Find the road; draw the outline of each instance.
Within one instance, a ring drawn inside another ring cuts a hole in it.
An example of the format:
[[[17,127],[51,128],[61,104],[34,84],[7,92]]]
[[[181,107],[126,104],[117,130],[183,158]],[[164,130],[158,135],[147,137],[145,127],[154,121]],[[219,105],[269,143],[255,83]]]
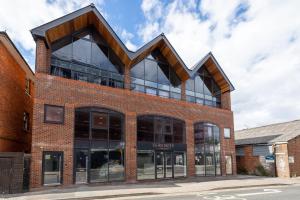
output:
[[[149,197],[145,197],[141,199],[146,200],[232,200],[288,200],[300,200],[300,186],[286,186],[284,187],[263,188],[257,189],[248,189],[236,190],[216,191],[201,193],[186,194],[180,195],[176,194],[172,196],[168,196],[164,195],[161,197],[157,196]]]

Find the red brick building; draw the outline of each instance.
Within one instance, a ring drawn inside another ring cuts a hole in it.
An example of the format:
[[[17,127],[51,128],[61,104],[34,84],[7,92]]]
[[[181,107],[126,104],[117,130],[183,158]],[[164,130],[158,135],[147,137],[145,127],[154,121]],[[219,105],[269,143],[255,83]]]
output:
[[[33,119],[31,180],[31,188],[52,185],[65,185],[85,183],[122,181],[133,182],[143,180],[166,179],[197,176],[216,176],[236,174],[234,137],[233,132],[233,114],[231,110],[230,93],[234,88],[212,54],[208,53],[191,71],[183,62],[165,36],[161,34],[135,52],[128,50],[109,25],[94,6],[90,5],[53,21],[35,28],[31,32],[36,42],[36,76]]]
[[[237,166],[238,172],[242,172],[252,174],[259,173],[257,170],[262,167],[267,172],[266,175],[269,175],[281,177],[292,177],[300,175],[300,152],[299,148],[300,140],[300,120],[293,121],[269,125],[237,131],[235,134],[236,144]]]
[[[0,83],[1,87],[0,96],[1,101],[0,110],[0,152],[21,152],[30,153],[31,145],[31,127],[33,103],[33,92],[34,74],[7,34],[4,32],[0,32]]]

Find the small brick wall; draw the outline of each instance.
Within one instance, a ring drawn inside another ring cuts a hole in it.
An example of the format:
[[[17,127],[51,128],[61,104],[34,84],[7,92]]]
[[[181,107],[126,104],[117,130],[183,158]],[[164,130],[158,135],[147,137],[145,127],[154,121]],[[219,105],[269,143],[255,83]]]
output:
[[[288,142],[288,156],[290,156],[294,157],[294,163],[290,163],[289,166],[290,170],[290,174],[292,177],[296,176],[300,176],[300,136],[297,137],[293,139]]]

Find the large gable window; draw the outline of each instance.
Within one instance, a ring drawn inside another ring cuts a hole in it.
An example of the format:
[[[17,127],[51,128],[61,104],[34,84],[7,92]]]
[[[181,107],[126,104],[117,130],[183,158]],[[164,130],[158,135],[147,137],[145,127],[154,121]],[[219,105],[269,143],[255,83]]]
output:
[[[114,53],[112,49],[108,46],[103,38],[91,28],[61,39],[52,44],[51,69],[51,74],[67,78],[83,81],[104,85],[114,87],[124,88],[123,64]]]
[[[159,50],[154,50],[149,56],[140,62],[133,66],[130,72],[131,78],[131,89],[135,91],[142,92],[151,95],[160,96],[166,98],[181,99],[181,82],[178,76],[164,58],[160,54]]]
[[[195,74],[195,76],[190,78],[186,83],[186,99],[187,101],[209,106],[216,107],[220,107],[221,105],[221,91],[219,87],[207,70],[203,67]]]

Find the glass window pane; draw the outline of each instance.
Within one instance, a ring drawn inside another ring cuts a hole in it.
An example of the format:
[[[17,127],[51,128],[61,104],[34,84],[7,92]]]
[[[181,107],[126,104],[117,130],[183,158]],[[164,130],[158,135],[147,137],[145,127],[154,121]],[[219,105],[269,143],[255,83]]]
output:
[[[157,83],[157,74],[158,66],[156,62],[148,59],[145,59],[145,79],[149,81],[151,81]]]
[[[101,113],[93,113],[92,116],[92,128],[103,129],[107,129],[108,127],[108,118],[107,114]]]
[[[138,141],[154,142],[154,128],[153,117],[138,117],[137,124],[137,137]]]
[[[203,85],[204,87],[203,82],[200,76],[198,74],[195,78],[195,92],[203,94]]]
[[[173,120],[173,131],[174,139],[174,143],[181,144],[185,144],[185,133],[184,129],[185,125],[184,122],[182,122],[178,120]]]
[[[60,106],[49,105],[45,105],[45,122],[56,123],[63,123],[64,121],[64,107]]]
[[[108,181],[108,153],[106,149],[102,150],[103,149],[92,149],[91,152],[91,163],[90,176],[91,182],[101,182]]]
[[[48,153],[44,153],[43,162],[43,170],[44,178],[43,176],[44,184],[61,184],[62,178],[62,164],[63,160],[62,159],[62,153],[56,152],[46,152]]]
[[[150,179],[154,179],[155,177],[154,152],[150,151],[145,152],[139,151],[137,153],[137,179],[139,180]]]
[[[195,91],[195,84],[194,79],[188,79],[186,82],[186,90],[193,91]]]
[[[157,90],[152,88],[148,88],[147,86],[146,91],[146,93],[152,95],[156,95],[157,94]]]
[[[158,94],[160,97],[169,98],[169,92],[168,91],[158,90]]]
[[[75,114],[75,138],[83,138],[88,139],[89,137],[89,114],[91,114],[87,111],[76,111]]]
[[[184,152],[175,152],[173,156],[174,172],[174,177],[185,177],[186,175],[186,157]]]
[[[53,51],[51,55],[57,59],[63,60],[66,61],[71,61],[72,59],[72,44],[71,42],[68,44],[64,44],[66,45],[58,49]]]
[[[140,62],[131,68],[130,73],[131,77],[133,77],[144,80],[145,78],[144,63],[145,61],[144,60]]]
[[[195,155],[195,162],[196,174],[202,176],[200,175],[204,176],[205,174],[205,159],[204,152],[196,152]]]
[[[110,121],[109,138],[111,140],[122,140],[123,136],[122,131],[122,120],[121,116],[114,115],[110,115]]]
[[[122,149],[114,149],[109,151],[109,180],[111,181],[120,180],[124,180],[124,150]]]
[[[107,140],[108,138],[108,130],[106,129],[92,129],[91,133],[92,135],[92,139]]]
[[[82,63],[89,64],[91,63],[91,42],[89,40],[83,39],[78,39],[74,38],[73,45],[73,59],[77,61]]]
[[[75,164],[75,178],[76,183],[87,183],[88,173],[88,150],[86,150],[76,149],[75,154],[75,159],[76,157]]]

